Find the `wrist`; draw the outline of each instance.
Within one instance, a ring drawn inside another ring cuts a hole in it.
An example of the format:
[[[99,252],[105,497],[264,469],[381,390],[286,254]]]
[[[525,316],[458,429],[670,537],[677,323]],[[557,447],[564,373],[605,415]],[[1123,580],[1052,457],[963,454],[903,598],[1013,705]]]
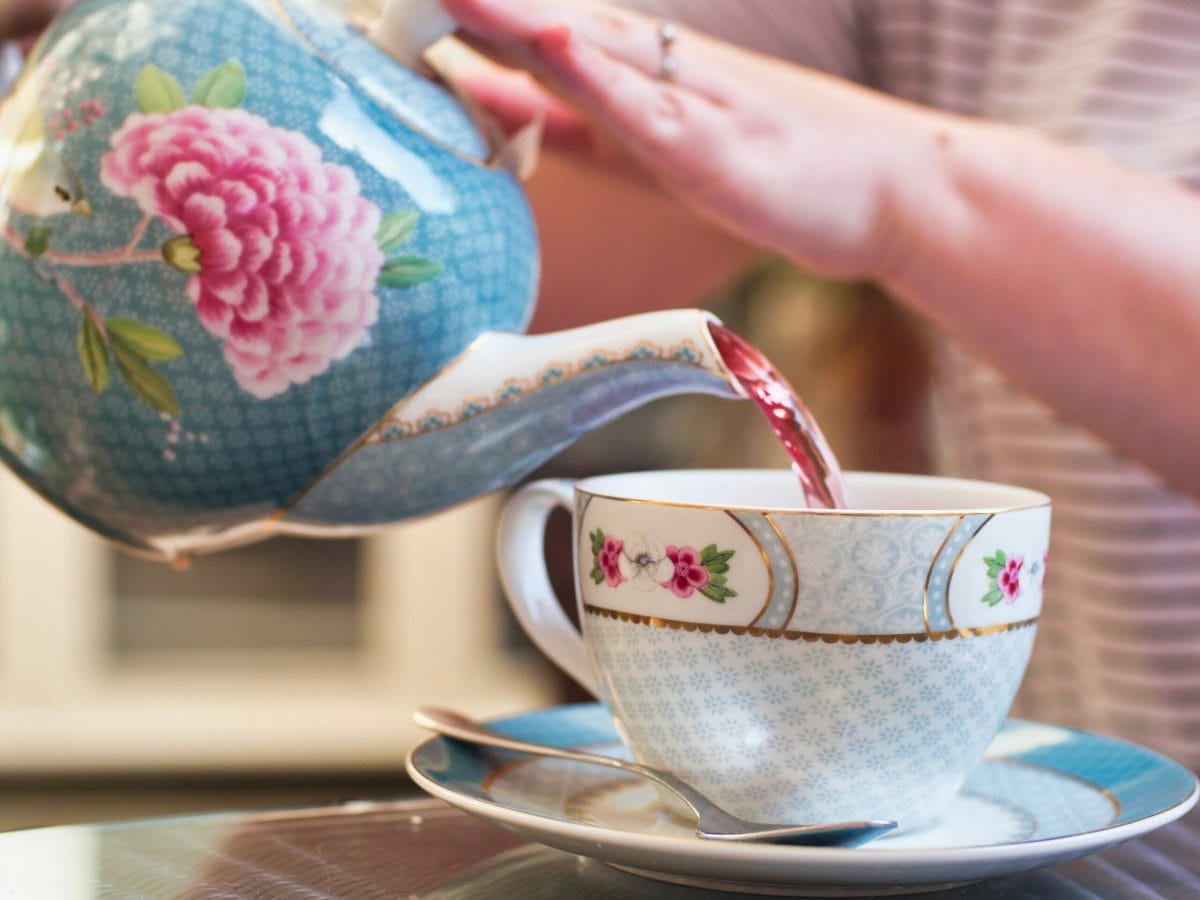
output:
[[[963,289],[985,288],[977,282],[997,274],[997,266],[1012,276],[1011,266],[1025,264],[1010,254],[1038,253],[1039,234],[1045,235],[1044,207],[1057,192],[1052,172],[1081,165],[1077,149],[1067,147],[1031,130],[979,119],[917,110],[898,150],[890,156],[881,178],[881,213],[869,277],[894,295],[904,297],[920,309],[936,315],[944,295],[960,296]]]
[[[944,263],[947,242],[967,238],[971,218],[970,201],[962,192],[962,170],[971,166],[964,157],[972,155],[980,138],[973,133],[978,123],[929,110],[914,108],[895,123],[878,171],[879,210],[866,262],[868,278],[892,293],[904,294]]]

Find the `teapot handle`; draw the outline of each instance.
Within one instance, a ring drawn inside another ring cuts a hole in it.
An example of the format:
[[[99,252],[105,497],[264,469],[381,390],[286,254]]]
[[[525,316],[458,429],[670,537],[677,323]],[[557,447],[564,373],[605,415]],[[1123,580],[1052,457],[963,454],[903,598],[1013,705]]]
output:
[[[498,526],[497,555],[500,578],[508,601],[519,623],[535,644],[550,660],[593,695],[599,696],[598,683],[591,666],[582,635],[563,610],[548,576],[544,551],[544,535],[548,517],[558,506],[571,511],[574,501],[573,480],[547,479],[531,483],[519,489],[506,504]]]

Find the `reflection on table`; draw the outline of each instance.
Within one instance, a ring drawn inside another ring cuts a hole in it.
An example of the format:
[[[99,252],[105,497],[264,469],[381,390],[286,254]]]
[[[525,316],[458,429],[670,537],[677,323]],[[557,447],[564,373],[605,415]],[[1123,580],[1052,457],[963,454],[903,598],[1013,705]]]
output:
[[[0,835],[0,896],[29,900],[127,900],[151,898],[292,898],[474,898],[479,897],[562,898],[709,898],[726,895],[648,880],[594,861],[537,845],[432,799],[376,803],[353,803],[327,808],[221,814],[98,825],[49,828]],[[1184,818],[1141,839],[1052,868],[928,895],[960,898],[1165,897],[1200,896],[1200,806]]]

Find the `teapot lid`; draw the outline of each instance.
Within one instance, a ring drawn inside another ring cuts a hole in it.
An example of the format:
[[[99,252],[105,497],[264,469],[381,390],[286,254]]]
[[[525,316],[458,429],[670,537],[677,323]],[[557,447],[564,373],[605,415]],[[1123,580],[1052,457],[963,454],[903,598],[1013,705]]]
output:
[[[470,113],[450,91],[388,53],[366,34],[362,24],[349,15],[347,0],[273,0],[271,5],[290,27],[323,61],[337,75],[389,116],[447,150],[472,162],[484,163],[490,149]],[[417,39],[429,42],[430,27],[445,29],[441,22],[425,22],[420,25]],[[389,46],[397,46],[396,32],[398,27],[395,17],[389,17],[387,32]],[[382,6],[379,0],[373,0],[373,5]]]

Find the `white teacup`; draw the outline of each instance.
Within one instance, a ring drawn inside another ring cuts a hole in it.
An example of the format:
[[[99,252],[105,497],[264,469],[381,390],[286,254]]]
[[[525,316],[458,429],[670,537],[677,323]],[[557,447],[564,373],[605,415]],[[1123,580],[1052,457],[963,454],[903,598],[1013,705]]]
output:
[[[1051,505],[1046,495],[1019,487],[945,478],[859,473],[846,476],[857,509],[806,510],[797,479],[788,471],[690,470],[534,482],[512,496],[501,523],[498,543],[501,578],[522,627],[555,663],[604,702],[635,758],[681,776],[735,814],[765,822],[893,819],[906,829],[931,819],[959,789],[1007,715],[1032,648],[1041,604]],[[572,510],[576,590],[582,635],[562,609],[547,578],[543,547],[546,518],[558,505]]]

